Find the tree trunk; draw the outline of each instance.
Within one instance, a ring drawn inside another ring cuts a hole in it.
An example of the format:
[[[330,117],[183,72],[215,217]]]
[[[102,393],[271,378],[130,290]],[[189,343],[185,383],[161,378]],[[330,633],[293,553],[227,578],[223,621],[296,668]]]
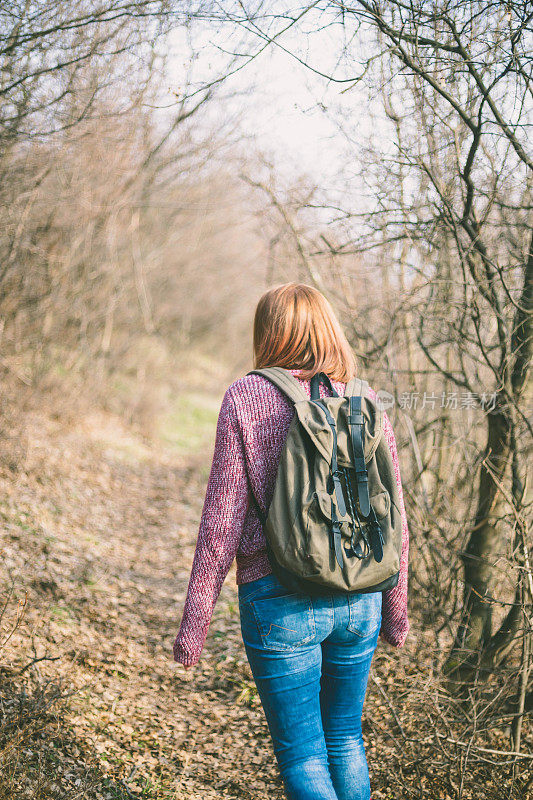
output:
[[[488,598],[494,581],[493,564],[502,552],[502,541],[495,522],[494,508],[498,498],[498,483],[503,481],[511,450],[510,445],[513,422],[512,407],[502,390],[498,396],[496,407],[487,417],[488,430],[486,447],[479,480],[478,502],[474,525],[462,557],[465,581],[462,617],[451,654],[446,665],[446,673],[451,677],[461,680],[468,677],[485,652],[491,649],[494,639],[498,640],[498,652],[506,652],[504,639],[515,639],[517,627],[506,619],[496,634],[492,634],[492,604]],[[533,346],[533,234],[524,271],[524,280],[520,300],[517,304],[511,339],[511,364],[502,376],[502,384],[517,405],[524,388],[532,358]]]

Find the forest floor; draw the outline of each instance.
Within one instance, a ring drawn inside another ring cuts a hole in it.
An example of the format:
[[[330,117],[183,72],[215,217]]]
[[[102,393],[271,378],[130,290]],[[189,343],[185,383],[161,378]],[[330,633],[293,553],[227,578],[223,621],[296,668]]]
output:
[[[219,398],[205,405],[205,438],[147,438],[117,415],[92,408],[68,414],[63,404],[16,389],[3,395],[0,512],[3,524],[0,574],[2,598],[0,652],[0,800],[24,798],[87,798],[91,800],[247,798],[284,798],[264,718],[241,641],[234,564],[224,584],[199,664],[187,671],[172,661],[172,646],[184,601],[210,463]],[[448,729],[434,675],[437,654],[432,640],[412,615],[412,632],[405,647],[396,651],[380,641],[372,664],[363,727],[375,800],[478,798],[482,790],[484,798],[527,797],[525,772],[513,784],[507,762],[493,755],[471,761],[479,740],[460,743],[461,729]],[[509,749],[504,735],[493,735],[491,748]]]

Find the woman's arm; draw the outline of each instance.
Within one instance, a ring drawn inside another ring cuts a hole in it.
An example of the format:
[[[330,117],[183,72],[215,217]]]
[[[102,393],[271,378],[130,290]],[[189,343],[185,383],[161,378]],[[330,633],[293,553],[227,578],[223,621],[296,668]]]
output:
[[[395,587],[383,593],[382,616],[382,623],[380,633],[381,638],[394,646],[399,647],[404,644],[410,627],[408,618],[407,607],[409,532],[403,495],[396,441],[390,420],[384,411],[384,434],[388,442],[393,462],[399,496],[402,530],[402,543],[400,561],[399,580]]]
[[[174,660],[187,666],[197,663],[203,648],[214,607],[225,579],[236,554],[248,505],[248,483],[242,437],[237,422],[233,400],[229,388],[224,395],[217,423],[214,453],[199,529],[196,547],[180,629],[173,646]]]

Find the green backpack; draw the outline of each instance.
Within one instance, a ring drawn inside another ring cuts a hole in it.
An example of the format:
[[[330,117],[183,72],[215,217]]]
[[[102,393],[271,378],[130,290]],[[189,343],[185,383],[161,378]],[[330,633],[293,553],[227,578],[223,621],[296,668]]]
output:
[[[296,378],[286,368],[270,367],[247,373],[262,375],[278,387],[294,404],[295,413],[281,454],[272,500],[266,515],[252,495],[265,531],[268,557],[274,574],[290,590],[312,594],[385,591],[398,583],[402,535],[399,497],[391,453],[383,431],[383,410],[366,395],[367,382],[355,377],[347,383],[344,397],[338,395],[325,372],[311,377],[311,400]],[[319,382],[328,386],[334,396],[319,398]]]

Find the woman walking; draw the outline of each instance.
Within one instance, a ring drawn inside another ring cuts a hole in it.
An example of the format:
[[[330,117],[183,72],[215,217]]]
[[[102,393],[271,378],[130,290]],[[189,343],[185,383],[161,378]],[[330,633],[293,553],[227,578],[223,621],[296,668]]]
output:
[[[393,646],[402,647],[408,634],[407,599],[408,533],[395,440],[390,421],[384,412],[384,431],[393,461],[401,514],[402,540],[398,583],[391,590],[352,594],[330,593],[312,597],[290,591],[274,575],[267,553],[265,536],[256,503],[267,513],[273,493],[280,456],[294,412],[293,403],[264,376],[249,374],[235,381],[225,392],[218,420],[214,453],[180,630],[174,643],[174,659],[187,668],[199,662],[215,603],[235,557],[242,639],[271,735],[275,754],[289,800],[370,800],[370,782],[361,729],[361,716],[371,662],[379,636]],[[329,302],[319,291],[305,284],[289,283],[267,291],[259,301],[254,318],[254,368],[280,366],[290,371],[310,398],[310,378],[321,371],[330,377],[332,388],[341,396],[356,370],[354,356]],[[331,396],[328,386],[320,383],[320,397]],[[367,395],[375,400],[376,394],[370,386]],[[291,638],[287,647],[286,630]]]

